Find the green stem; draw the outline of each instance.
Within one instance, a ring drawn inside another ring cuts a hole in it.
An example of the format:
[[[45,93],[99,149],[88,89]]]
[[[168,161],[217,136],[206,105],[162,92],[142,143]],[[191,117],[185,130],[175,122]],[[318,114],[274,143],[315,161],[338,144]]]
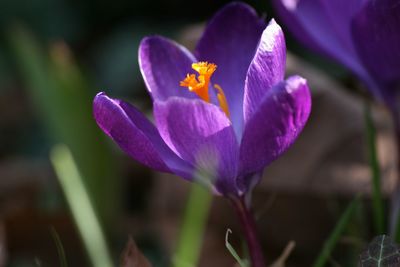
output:
[[[187,203],[181,231],[176,253],[173,260],[173,267],[182,267],[197,266],[197,263],[201,249],[201,247],[210,206],[212,201],[212,196],[207,189],[200,185],[193,183],[191,187],[188,203]]]
[[[396,177],[397,178],[396,185],[393,194],[391,198],[390,224],[390,232],[391,236],[395,238],[395,241],[400,242],[400,214],[399,209],[400,211],[400,177]],[[400,167],[400,116],[398,111],[393,111],[392,109],[392,114],[394,121],[397,146],[397,172],[399,176],[400,176],[400,171],[399,173]]]
[[[367,103],[365,106],[365,116],[367,139],[367,144],[369,157],[369,161],[372,174],[372,190],[373,212],[374,222],[375,226],[376,234],[381,234],[385,233],[385,225],[384,204],[381,189],[381,179],[379,163],[377,155],[376,144],[376,131],[371,116],[371,112],[370,107]]]

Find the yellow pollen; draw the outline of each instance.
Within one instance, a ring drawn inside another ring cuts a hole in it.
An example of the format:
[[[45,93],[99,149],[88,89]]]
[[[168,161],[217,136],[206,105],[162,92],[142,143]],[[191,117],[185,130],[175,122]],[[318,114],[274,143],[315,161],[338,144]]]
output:
[[[209,89],[209,85],[211,77],[216,70],[217,66],[216,64],[205,62],[198,62],[192,64],[192,69],[198,73],[198,77],[194,74],[187,74],[184,80],[180,81],[180,86],[189,88],[188,89],[192,92],[196,93],[200,98],[209,103],[210,103]],[[219,85],[215,84],[214,86],[217,90],[217,97],[221,108],[225,113],[229,117],[230,116],[228,104],[224,93],[222,89]]]

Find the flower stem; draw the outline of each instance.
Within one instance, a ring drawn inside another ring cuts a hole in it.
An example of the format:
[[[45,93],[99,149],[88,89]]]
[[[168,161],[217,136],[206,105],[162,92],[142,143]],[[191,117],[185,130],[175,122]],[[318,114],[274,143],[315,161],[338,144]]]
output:
[[[397,178],[395,189],[391,198],[390,225],[390,231],[392,236],[396,241],[400,241],[400,225],[399,220],[400,214],[400,177]],[[400,115],[398,111],[393,111],[393,117],[395,126],[395,130],[397,153],[397,173],[399,177],[400,175]]]
[[[244,197],[229,197],[230,200],[235,210],[240,222],[242,229],[243,230],[248,247],[249,255],[250,255],[251,267],[265,267],[264,259],[261,246],[257,237],[255,221],[253,215],[250,210],[247,206],[245,202]]]

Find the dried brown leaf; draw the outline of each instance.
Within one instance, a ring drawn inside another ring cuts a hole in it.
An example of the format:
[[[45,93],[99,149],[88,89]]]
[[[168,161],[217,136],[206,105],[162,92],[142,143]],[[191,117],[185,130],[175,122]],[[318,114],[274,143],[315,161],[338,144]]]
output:
[[[138,248],[132,237],[130,237],[126,246],[121,256],[121,262],[120,266],[123,267],[152,267],[152,266],[148,260],[142,253]]]
[[[285,267],[285,263],[288,257],[289,257],[295,246],[295,242],[294,241],[290,241],[285,248],[282,254],[281,255],[270,267]]]

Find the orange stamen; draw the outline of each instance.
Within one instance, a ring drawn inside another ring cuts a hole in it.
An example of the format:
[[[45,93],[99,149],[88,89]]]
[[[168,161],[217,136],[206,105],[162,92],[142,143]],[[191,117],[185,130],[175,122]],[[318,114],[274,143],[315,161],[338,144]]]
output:
[[[205,62],[198,62],[192,64],[192,69],[196,71],[199,75],[198,74],[197,78],[195,74],[187,74],[184,80],[180,81],[180,86],[189,88],[188,89],[192,92],[196,93],[200,98],[209,103],[210,102],[209,89],[209,85],[211,77],[216,70],[217,66],[216,64]],[[228,104],[224,93],[221,87],[217,84],[213,85],[217,90],[217,97],[221,108],[225,113],[229,117],[230,116]]]
[[[218,92],[217,95],[217,99],[218,97],[219,104],[221,108],[229,119],[230,117],[230,115],[228,103],[225,95],[222,89],[218,84],[214,84],[214,88],[216,88]]]
[[[215,71],[217,67],[216,65],[211,63],[205,62],[192,63],[192,69],[199,73],[198,77],[196,78],[195,74],[188,74],[184,80],[180,82],[180,86],[187,87],[191,91],[195,93],[202,99],[207,102],[210,102],[210,99],[208,90],[210,79],[212,75]]]
[[[193,63],[192,65],[192,69],[193,69],[199,73],[201,75],[208,76],[209,79],[215,71],[217,67],[216,64],[205,62],[199,62],[197,63]]]

